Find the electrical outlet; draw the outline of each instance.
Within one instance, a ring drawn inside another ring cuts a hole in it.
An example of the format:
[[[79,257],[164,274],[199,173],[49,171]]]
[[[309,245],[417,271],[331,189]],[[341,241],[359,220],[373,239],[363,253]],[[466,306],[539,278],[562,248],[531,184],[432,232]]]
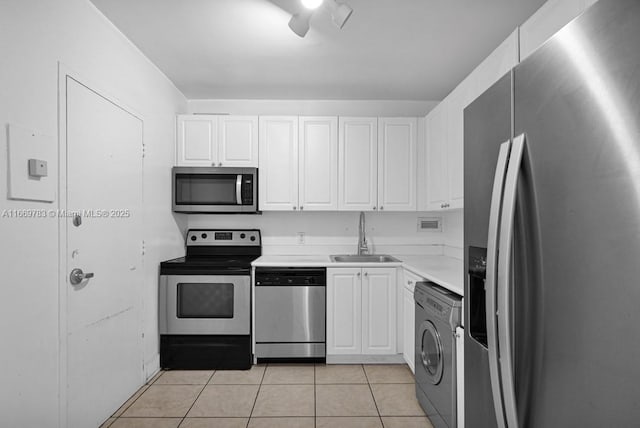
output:
[[[298,240],[298,244],[305,244],[305,232],[297,232]]]

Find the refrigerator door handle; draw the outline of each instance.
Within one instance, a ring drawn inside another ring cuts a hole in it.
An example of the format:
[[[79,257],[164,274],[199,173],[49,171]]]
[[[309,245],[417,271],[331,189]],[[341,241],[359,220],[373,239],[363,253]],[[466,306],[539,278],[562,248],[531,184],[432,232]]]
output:
[[[511,142],[507,141],[500,146],[492,191],[488,233],[486,277],[485,283],[486,295],[486,307],[487,341],[491,386],[494,406],[498,428],[506,428],[505,421],[498,353],[500,348],[498,338],[496,284],[498,253],[498,236],[502,201],[507,165],[511,148]]]
[[[513,143],[506,175],[500,229],[497,284],[498,310],[498,332],[501,388],[504,402],[504,412],[508,428],[518,428],[518,421],[515,394],[513,363],[511,296],[512,290],[511,278],[512,274],[512,250],[514,231],[517,190],[525,144],[525,135],[521,134],[513,140]]]

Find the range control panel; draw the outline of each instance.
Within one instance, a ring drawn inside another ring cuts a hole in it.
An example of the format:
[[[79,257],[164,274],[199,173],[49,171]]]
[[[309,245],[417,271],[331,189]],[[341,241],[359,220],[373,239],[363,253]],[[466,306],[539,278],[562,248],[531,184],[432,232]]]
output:
[[[186,241],[187,246],[261,246],[260,231],[255,229],[245,230],[230,230],[208,229],[193,229],[188,231]]]

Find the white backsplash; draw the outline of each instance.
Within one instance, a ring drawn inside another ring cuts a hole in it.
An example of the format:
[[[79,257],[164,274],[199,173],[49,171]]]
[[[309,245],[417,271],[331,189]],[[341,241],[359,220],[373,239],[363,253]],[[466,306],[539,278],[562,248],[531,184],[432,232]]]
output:
[[[188,228],[256,228],[261,230],[263,241],[263,253],[271,255],[328,254],[355,253],[357,244],[359,212],[265,212],[261,215],[188,215]],[[443,253],[444,232],[418,231],[417,227],[418,217],[424,217],[425,213],[366,213],[366,235],[371,251],[377,253],[428,255],[438,255]],[[304,233],[304,243],[300,243],[299,233]]]
[[[458,210],[448,211],[443,214],[443,246],[444,244],[443,254],[447,256],[456,258],[463,259],[463,249],[464,245],[463,236],[464,222],[463,209]]]

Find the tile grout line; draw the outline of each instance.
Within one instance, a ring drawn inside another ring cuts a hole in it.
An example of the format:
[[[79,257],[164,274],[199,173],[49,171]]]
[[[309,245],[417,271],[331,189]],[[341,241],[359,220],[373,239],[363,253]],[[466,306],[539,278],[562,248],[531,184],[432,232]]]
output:
[[[363,363],[362,368],[364,372],[371,395],[378,414],[378,417],[380,421],[380,423],[383,427],[384,428],[384,422],[382,421],[382,417],[380,413],[376,399],[371,386],[367,372],[365,368],[365,365]]]
[[[193,407],[201,395],[208,384],[208,383],[212,378],[216,371],[217,370],[213,370],[212,374],[210,376],[207,381],[203,386],[201,390],[198,394],[196,398],[191,405],[183,417],[178,425],[178,428],[180,428],[180,427],[186,418],[186,417]]]
[[[249,426],[257,401],[259,395],[261,390],[262,384],[266,375],[267,370],[269,366],[268,362],[265,366],[260,382],[258,386],[258,390],[256,394],[252,408],[248,419],[247,422],[246,428]]]
[[[314,370],[313,388],[314,406],[314,417],[313,421],[314,425],[314,428],[317,428],[317,396],[316,392],[317,384],[316,385],[317,379],[316,372],[317,364],[314,364],[313,368]]]

